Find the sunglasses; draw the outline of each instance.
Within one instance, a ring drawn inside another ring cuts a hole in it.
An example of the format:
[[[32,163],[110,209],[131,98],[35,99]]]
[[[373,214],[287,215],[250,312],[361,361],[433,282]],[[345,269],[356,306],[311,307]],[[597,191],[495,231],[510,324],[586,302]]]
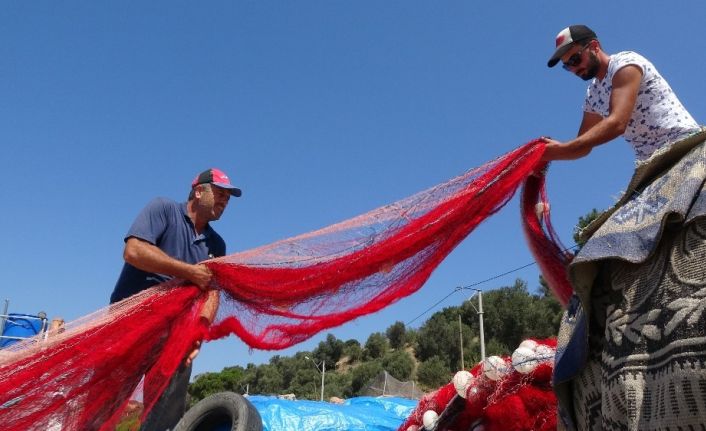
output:
[[[570,71],[570,69],[575,67],[579,65],[582,61],[582,55],[585,50],[589,47],[590,43],[585,45],[578,51],[571,55],[567,61],[563,62],[562,66],[565,70]]]

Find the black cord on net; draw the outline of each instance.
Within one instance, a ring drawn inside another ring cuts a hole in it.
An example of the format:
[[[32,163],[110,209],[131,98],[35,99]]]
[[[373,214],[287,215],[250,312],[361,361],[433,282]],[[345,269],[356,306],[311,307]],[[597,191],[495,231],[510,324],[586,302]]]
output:
[[[478,285],[500,278],[531,266],[536,265],[536,261],[532,261],[532,262],[497,275],[488,278],[480,281],[475,282],[465,286],[458,286],[454,288],[454,290],[437,302],[429,307],[413,319],[406,323],[406,326],[408,326],[415,321],[433,309],[438,305],[444,301],[453,294],[462,290],[466,290]],[[561,252],[564,252],[575,249],[579,246],[575,244],[562,250]]]

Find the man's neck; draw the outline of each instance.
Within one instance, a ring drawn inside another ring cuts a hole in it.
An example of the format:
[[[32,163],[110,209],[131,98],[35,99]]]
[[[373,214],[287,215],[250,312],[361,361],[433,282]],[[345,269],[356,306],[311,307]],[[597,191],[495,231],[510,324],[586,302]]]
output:
[[[194,201],[189,201],[187,204],[187,214],[192,222],[196,233],[198,234],[202,234],[208,224],[208,221],[200,217],[194,207]]]
[[[609,55],[601,50],[597,54],[599,58],[600,65],[597,75],[596,73],[596,78],[601,81],[604,79],[607,74],[609,64],[610,60],[610,55]]]

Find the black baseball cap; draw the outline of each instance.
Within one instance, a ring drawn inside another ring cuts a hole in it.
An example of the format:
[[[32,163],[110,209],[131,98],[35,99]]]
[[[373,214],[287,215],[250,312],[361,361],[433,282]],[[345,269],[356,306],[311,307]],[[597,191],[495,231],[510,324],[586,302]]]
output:
[[[595,32],[585,25],[571,25],[558,33],[555,40],[556,49],[554,53],[547,63],[548,67],[554,67],[562,56],[571,48],[572,44],[597,38]]]

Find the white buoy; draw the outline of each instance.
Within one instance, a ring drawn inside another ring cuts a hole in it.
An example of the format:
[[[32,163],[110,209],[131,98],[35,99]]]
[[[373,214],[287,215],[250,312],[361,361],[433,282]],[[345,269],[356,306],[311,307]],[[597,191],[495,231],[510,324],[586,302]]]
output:
[[[522,374],[526,374],[532,372],[536,368],[539,363],[537,359],[535,351],[526,347],[519,347],[512,353],[512,364],[515,369]]]
[[[536,354],[537,359],[541,362],[550,361],[554,359],[555,354],[555,350],[548,346],[540,344],[534,350]]]
[[[438,414],[433,410],[427,410],[423,415],[423,423],[424,427],[428,430],[432,430],[436,426],[436,422],[438,418]]]
[[[543,220],[542,219],[545,213],[545,209],[547,210],[549,209],[548,204],[547,202],[547,204],[540,202],[535,205],[535,211],[536,215],[539,220]]]
[[[465,399],[467,390],[469,386],[473,383],[474,378],[472,374],[466,370],[462,370],[457,372],[454,376],[453,381],[454,386],[459,396]]]
[[[483,371],[485,376],[489,379],[495,381],[499,380],[509,373],[510,369],[509,371],[507,364],[501,357],[497,356],[488,356],[483,363]]]
[[[536,350],[539,345],[540,347],[540,344],[535,341],[531,339],[527,339],[523,341],[522,341],[518,347],[524,347],[528,348],[532,350]]]

